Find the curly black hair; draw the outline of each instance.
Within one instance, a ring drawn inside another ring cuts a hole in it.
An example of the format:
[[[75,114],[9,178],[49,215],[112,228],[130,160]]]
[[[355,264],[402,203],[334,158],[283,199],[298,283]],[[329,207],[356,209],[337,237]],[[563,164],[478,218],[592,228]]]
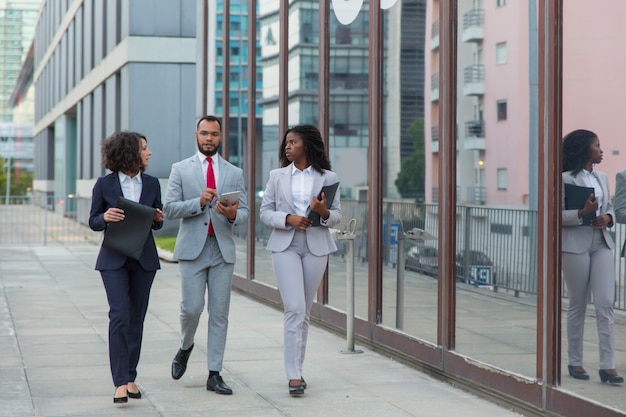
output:
[[[572,175],[575,176],[583,169],[589,160],[590,156],[590,149],[592,141],[597,138],[597,135],[592,131],[581,129],[572,131],[563,138],[563,141],[562,172],[572,171]]]
[[[323,139],[319,130],[314,125],[300,125],[289,128],[285,133],[279,151],[279,159],[281,167],[285,167],[291,163],[287,158],[285,153],[285,149],[287,141],[287,137],[289,133],[296,134],[303,140],[306,158],[311,165],[313,169],[323,174],[325,170],[331,170],[331,165],[326,153]]]
[[[114,133],[103,141],[101,146],[102,158],[102,165],[113,172],[121,172],[129,174],[133,174],[145,170],[141,157],[141,148],[140,139],[146,137],[138,133],[126,131],[119,131]]]

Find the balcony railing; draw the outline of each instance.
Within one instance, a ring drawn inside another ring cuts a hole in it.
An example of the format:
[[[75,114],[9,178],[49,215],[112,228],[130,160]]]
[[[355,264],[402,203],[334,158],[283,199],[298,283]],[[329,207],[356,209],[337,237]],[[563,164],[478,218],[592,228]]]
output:
[[[474,120],[465,122],[465,137],[472,137],[485,138],[485,125],[483,120]]]
[[[431,75],[431,101],[435,102],[439,100],[439,72],[437,72]]]
[[[484,38],[484,9],[472,9],[464,15],[463,20],[463,25],[462,38],[463,42],[482,42]]]
[[[432,23],[431,32],[431,39],[430,43],[431,47],[431,50],[437,50],[439,47],[440,40],[439,39],[439,20],[436,21]]]
[[[436,125],[431,127],[431,137],[432,141],[438,141],[439,139],[439,132],[438,125]]]
[[[480,95],[484,95],[484,80],[485,74],[484,65],[480,64],[475,64],[470,66],[469,66],[464,69],[464,86],[463,90],[465,96]]]

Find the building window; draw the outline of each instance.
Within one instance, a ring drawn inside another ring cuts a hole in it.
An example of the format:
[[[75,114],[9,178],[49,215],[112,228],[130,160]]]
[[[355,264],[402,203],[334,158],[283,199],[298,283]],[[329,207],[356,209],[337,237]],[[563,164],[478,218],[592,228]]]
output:
[[[506,5],[506,0],[496,0],[497,7],[502,7]]]
[[[507,120],[507,101],[505,100],[501,100],[497,101],[497,120],[499,121],[503,121]]]
[[[507,168],[498,168],[497,171],[497,189],[500,190],[506,190],[507,188],[507,178],[508,174],[507,172]]]
[[[496,64],[505,64],[507,61],[507,44],[506,42],[496,43]]]

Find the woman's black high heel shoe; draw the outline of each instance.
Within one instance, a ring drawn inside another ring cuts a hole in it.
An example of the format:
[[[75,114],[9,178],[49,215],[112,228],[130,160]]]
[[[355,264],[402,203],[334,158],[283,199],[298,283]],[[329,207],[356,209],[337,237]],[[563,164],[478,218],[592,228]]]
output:
[[[128,402],[128,396],[125,396],[121,397],[115,397],[113,398],[113,402],[116,404],[123,404]]]
[[[602,383],[617,384],[625,382],[623,377],[616,374],[611,374],[604,370],[599,370],[599,375],[602,382]]]
[[[590,378],[586,371],[585,370],[579,371],[575,370],[573,366],[569,365],[568,366],[568,371],[570,376],[576,379],[583,380],[589,380]],[[604,371],[599,371],[602,372]]]
[[[142,395],[140,391],[139,391],[135,393],[128,391],[128,397],[134,399],[141,399],[142,397]]]

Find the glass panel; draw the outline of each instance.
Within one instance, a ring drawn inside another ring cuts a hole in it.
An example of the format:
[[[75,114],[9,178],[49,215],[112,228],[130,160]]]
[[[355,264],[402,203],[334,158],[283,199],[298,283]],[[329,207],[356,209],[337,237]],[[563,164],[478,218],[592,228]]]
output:
[[[383,217],[383,324],[436,343],[437,315],[437,243],[436,237],[437,215],[428,215],[425,204],[426,132],[432,133],[432,118],[425,122],[426,113],[430,115],[437,102],[431,102],[430,97],[425,102],[425,51],[427,27],[426,3],[405,0],[400,1],[384,12],[384,114],[384,133],[383,182],[384,186]],[[432,233],[432,239],[425,239],[426,235],[406,232],[429,229]],[[429,51],[428,66],[433,54]],[[398,256],[401,250],[405,256]],[[430,157],[437,155],[429,152]]]
[[[343,216],[343,221],[337,228],[345,231],[351,219],[356,219],[356,238],[353,242],[355,286],[355,315],[367,319],[368,297],[367,228],[368,164],[368,100],[367,81],[368,59],[368,32],[369,18],[367,4],[364,4],[354,21],[346,25],[339,24],[331,3],[330,22],[330,99],[329,142],[331,163],[341,182],[340,186]],[[348,241],[337,241],[338,250],[329,259],[329,304],[341,310],[346,310],[346,257],[349,246]],[[317,21],[317,12],[312,12],[315,16]]]
[[[599,213],[602,218],[613,198],[615,226],[605,231],[590,232],[588,226],[578,226],[566,221],[568,210],[564,210],[562,239],[563,297],[562,328],[562,388],[624,412],[626,408],[626,397],[609,392],[613,390],[600,383],[599,369],[616,368],[620,376],[626,374],[626,325],[622,318],[626,309],[626,268],[620,254],[626,236],[625,217],[626,204],[624,144],[621,126],[618,121],[621,116],[616,110],[623,106],[626,78],[621,70],[626,63],[626,55],[622,46],[626,30],[621,20],[615,17],[626,14],[626,3],[617,1],[602,1],[600,7],[589,13],[588,4],[580,1],[563,1],[563,135],[578,129],[584,129],[594,132],[604,153],[602,161],[595,159],[591,184],[596,188],[599,184],[592,178],[598,178],[609,187],[596,194],[600,202]],[[577,164],[564,161],[572,161],[571,153],[574,149],[583,155],[592,135],[579,134],[578,144],[563,143],[564,170],[569,170]],[[577,254],[572,245],[586,233],[600,237],[587,253]],[[568,365],[583,366],[590,377],[590,381],[576,379],[569,375]],[[574,175],[570,172],[564,174],[567,182],[585,186],[584,172]],[[611,328],[613,333],[614,347],[610,348]],[[573,341],[581,337],[580,348]],[[610,335],[599,340],[598,333]],[[614,240],[614,248],[609,248],[610,240]]]
[[[249,84],[247,76],[248,60],[248,46],[247,31],[234,29],[242,27],[242,22],[246,21],[248,13],[247,4],[240,7],[231,7],[228,19],[231,26],[229,47],[230,57],[230,74],[224,73],[223,64],[224,39],[222,31],[218,32],[216,46],[216,72],[217,78],[215,98],[216,113],[222,118],[224,114],[222,104],[224,78],[229,76],[230,86],[228,93],[230,102],[229,111],[229,131],[224,133],[224,140],[228,140],[228,160],[233,164],[244,169],[244,176],[247,169],[244,160],[246,142],[250,136],[247,131],[248,116],[247,97]],[[246,246],[247,226],[246,224],[234,228],[235,239],[237,246],[237,261],[235,265],[235,273],[246,277],[247,253]],[[224,22],[223,1],[218,1],[217,20]],[[250,217],[259,211],[250,206]],[[257,111],[257,125],[262,114],[258,106]],[[247,187],[248,193],[255,193],[256,189]],[[261,138],[257,133],[254,138]]]
[[[261,131],[255,139],[257,154],[257,166],[256,205],[254,213],[256,220],[255,240],[256,244],[255,263],[255,280],[277,287],[270,254],[265,248],[272,229],[261,222],[259,216],[259,210],[262,198],[262,193],[265,188],[271,170],[279,167],[278,152],[278,146],[281,139],[279,135],[279,111],[278,107],[279,71],[279,45],[280,39],[279,10],[281,2],[266,0],[258,1],[258,32],[260,33],[257,68],[257,89],[257,97],[258,113],[257,126]]]
[[[529,75],[529,68],[537,71],[536,43],[529,49],[529,38],[536,37],[536,23],[529,25],[529,14],[536,17],[536,11],[528,12],[533,2],[509,2],[499,7],[493,2],[474,2],[470,0],[459,0],[458,8],[457,149],[457,232],[455,264],[457,280],[456,349],[466,355],[493,366],[531,378],[536,377],[536,231],[536,149],[538,116],[537,109],[536,76]],[[496,62],[498,44],[506,42],[507,47],[506,61]],[[508,181],[504,184],[502,173],[506,169]]]

